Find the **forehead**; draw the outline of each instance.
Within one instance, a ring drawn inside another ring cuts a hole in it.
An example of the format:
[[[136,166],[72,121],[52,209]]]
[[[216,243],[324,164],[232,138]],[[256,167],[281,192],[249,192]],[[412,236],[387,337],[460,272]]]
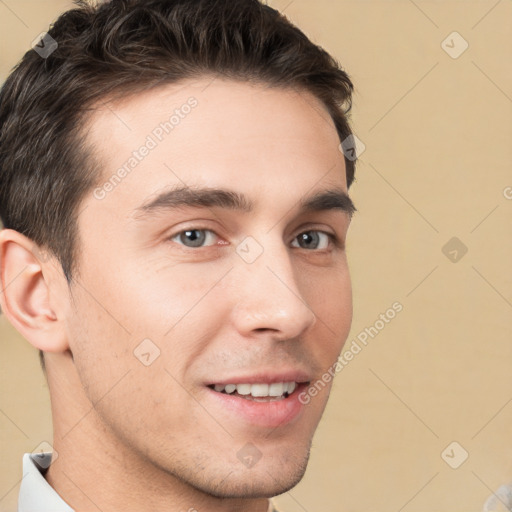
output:
[[[284,190],[297,189],[298,194],[305,192],[325,177],[329,184],[346,189],[345,166],[334,124],[323,104],[309,92],[215,78],[203,78],[198,80],[189,80],[128,96],[120,101],[99,103],[89,120],[87,140],[102,167],[102,175],[97,185],[106,193],[103,202],[127,209],[169,185],[226,186],[242,191],[250,189],[256,194],[264,194],[277,189],[281,197]]]

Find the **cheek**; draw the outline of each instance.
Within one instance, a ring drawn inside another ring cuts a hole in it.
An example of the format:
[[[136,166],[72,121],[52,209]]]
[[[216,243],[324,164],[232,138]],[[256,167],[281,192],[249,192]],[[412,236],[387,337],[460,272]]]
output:
[[[149,264],[135,260],[124,265],[119,274],[123,284],[116,308],[118,317],[122,319],[137,336],[148,337],[153,336],[158,339],[171,337],[186,324],[194,329],[211,315],[211,308],[205,308],[210,301],[209,292],[219,286],[217,282],[229,271],[229,264],[218,264],[178,263],[169,258],[159,256],[152,259]]]
[[[89,305],[81,307],[68,324],[70,345],[76,370],[89,400],[96,402],[110,390],[129,369],[130,351],[130,336],[116,321],[105,312],[98,311],[98,307]]]
[[[120,315],[124,309],[123,302],[128,297],[121,293],[116,293],[116,287],[112,284],[111,273],[103,275],[87,276],[83,273],[80,279],[80,284],[75,285],[72,291],[73,298],[66,322],[67,333],[76,371],[86,394],[90,401],[95,403],[113,388],[133,365],[136,360],[133,354],[134,345],[137,338],[133,325],[137,325],[133,320],[133,315]]]
[[[308,303],[317,317],[317,321],[314,327],[315,333],[311,338],[322,341],[314,346],[319,359],[325,367],[332,365],[339,355],[350,331],[353,313],[351,280],[347,268],[331,270],[321,279],[317,279],[310,290]]]
[[[68,334],[77,372],[90,400],[95,402],[111,389],[127,371],[138,375],[140,370],[146,371],[146,380],[142,378],[141,387],[150,387],[149,381],[155,381],[155,369],[162,365],[160,380],[169,380],[170,376],[163,371],[164,365],[177,379],[182,380],[188,364],[198,356],[219,322],[219,311],[205,295],[217,279],[215,275],[201,275],[185,272],[183,267],[181,273],[177,271],[171,276],[164,273],[159,276],[127,272],[119,269],[114,279],[111,273],[105,272],[101,278],[96,278],[96,283],[84,280],[83,288],[77,287],[68,323]],[[150,366],[143,365],[150,360]]]

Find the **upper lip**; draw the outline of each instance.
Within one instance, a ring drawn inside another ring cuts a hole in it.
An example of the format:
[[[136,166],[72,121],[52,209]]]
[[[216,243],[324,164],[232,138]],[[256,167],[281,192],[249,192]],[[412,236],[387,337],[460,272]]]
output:
[[[285,382],[293,382],[300,383],[309,382],[313,379],[308,372],[295,369],[285,370],[279,369],[281,370],[275,370],[259,371],[243,375],[242,374],[226,377],[221,377],[215,380],[206,382],[207,386],[218,384],[220,385],[248,383],[248,384],[267,383],[267,384]]]

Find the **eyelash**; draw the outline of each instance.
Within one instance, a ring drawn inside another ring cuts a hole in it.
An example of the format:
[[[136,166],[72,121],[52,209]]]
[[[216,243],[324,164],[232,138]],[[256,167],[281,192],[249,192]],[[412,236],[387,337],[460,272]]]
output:
[[[310,233],[315,232],[324,234],[328,237],[330,242],[334,247],[338,248],[342,246],[341,240],[334,234],[325,231],[314,229],[311,229],[300,232],[294,239],[295,240],[301,235],[305,233]],[[168,237],[167,240],[172,241],[179,236],[184,233],[188,231],[196,231],[209,232],[213,233],[218,236],[214,231],[208,228],[192,227],[180,231]],[[203,249],[209,247],[213,247],[213,245],[202,246],[198,247],[189,247],[177,242],[184,250],[194,250]],[[324,251],[327,249],[303,249],[309,252],[317,252]]]

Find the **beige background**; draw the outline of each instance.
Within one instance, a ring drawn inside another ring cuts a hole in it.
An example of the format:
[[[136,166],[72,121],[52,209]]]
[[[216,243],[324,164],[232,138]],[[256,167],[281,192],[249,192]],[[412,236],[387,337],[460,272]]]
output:
[[[393,512],[482,511],[485,500],[504,483],[512,482],[512,202],[503,192],[512,185],[512,109],[511,36],[512,1],[338,0],[275,0],[268,3],[281,10],[319,44],[334,54],[348,71],[356,85],[352,125],[364,145],[351,193],[359,211],[354,218],[348,243],[355,306],[353,326],[347,345],[397,300],[404,308],[338,375],[332,397],[316,435],[307,475],[297,487],[276,500],[284,512],[359,511]],[[0,450],[0,511],[14,511],[21,475],[21,455],[52,439],[48,392],[35,350],[0,316]],[[59,0],[0,0],[0,81],[50,22],[71,3]],[[453,236],[469,249],[454,263],[441,250]],[[441,454],[454,440],[461,445],[445,451],[445,459],[456,466],[465,450],[470,457],[455,470],[446,463]],[[457,59],[447,54],[462,50],[465,40],[469,46]]]

